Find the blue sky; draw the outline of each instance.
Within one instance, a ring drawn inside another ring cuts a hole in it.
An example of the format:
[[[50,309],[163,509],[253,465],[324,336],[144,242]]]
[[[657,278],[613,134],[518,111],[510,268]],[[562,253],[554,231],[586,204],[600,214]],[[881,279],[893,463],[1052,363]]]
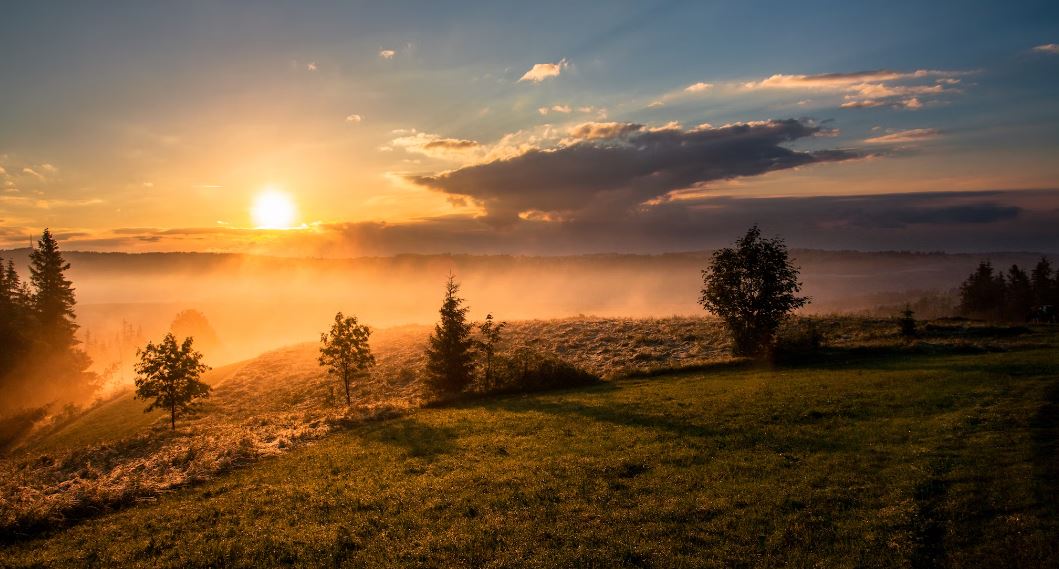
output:
[[[24,2],[6,6],[0,28],[0,245],[25,243],[25,235],[51,225],[78,248],[132,250],[257,250],[297,254],[364,254],[445,250],[543,253],[606,250],[669,250],[715,246],[733,237],[717,215],[737,218],[785,231],[791,244],[837,248],[990,248],[979,236],[995,235],[995,247],[1055,250],[1059,183],[1059,7],[1053,2],[887,2],[702,2],[514,3]],[[876,196],[878,207],[908,209],[888,232],[879,227],[868,239],[856,220],[838,218],[834,204],[843,196]],[[291,208],[287,230],[264,229],[252,212],[262,193],[282,193]],[[778,199],[818,199],[801,212],[793,222],[771,206]],[[641,227],[638,240],[621,239],[623,226]],[[921,246],[902,237],[913,224]],[[557,199],[557,186],[578,199]],[[688,225],[676,233],[673,214]]]

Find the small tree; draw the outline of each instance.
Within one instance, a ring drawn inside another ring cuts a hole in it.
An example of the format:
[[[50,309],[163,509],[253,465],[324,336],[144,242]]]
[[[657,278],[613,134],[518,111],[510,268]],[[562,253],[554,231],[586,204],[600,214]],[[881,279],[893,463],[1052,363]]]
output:
[[[700,303],[706,309],[723,319],[733,337],[735,355],[760,355],[769,351],[774,344],[776,332],[781,322],[790,312],[807,304],[810,298],[796,296],[800,292],[799,271],[791,262],[785,243],[779,238],[770,239],[762,238],[759,228],[755,225],[731,248],[725,248],[714,252],[710,267],[703,271],[703,288]]]
[[[463,306],[464,299],[458,297],[459,287],[452,274],[447,280],[445,297],[440,312],[440,320],[430,338],[427,353],[427,379],[432,386],[439,391],[453,393],[462,391],[472,382],[474,374],[474,342],[470,334],[472,325],[467,320],[468,307]]]
[[[319,364],[326,367],[328,375],[337,378],[344,387],[347,406],[351,404],[351,383],[354,378],[376,364],[369,345],[370,329],[365,325],[359,325],[356,316],[346,317],[338,311],[330,332],[321,334],[321,342]]]
[[[501,340],[501,333],[506,324],[505,322],[495,322],[491,313],[486,316],[484,323],[478,324],[481,339],[476,342],[481,354],[484,356],[484,383],[487,388],[493,386],[493,362],[496,350]]]
[[[908,338],[915,337],[917,333],[916,325],[916,321],[914,317],[914,312],[908,304],[904,310],[900,312],[901,316],[898,320],[901,336]]]
[[[158,346],[149,342],[145,348],[136,352],[140,362],[135,363],[136,379],[136,399],[154,399],[144,411],[149,412],[157,408],[170,410],[171,429],[175,430],[175,421],[178,414],[182,415],[189,411],[194,399],[208,397],[211,387],[200,381],[199,376],[211,368],[201,362],[202,354],[192,349],[193,337],[188,337],[179,346],[173,334],[169,332]]]

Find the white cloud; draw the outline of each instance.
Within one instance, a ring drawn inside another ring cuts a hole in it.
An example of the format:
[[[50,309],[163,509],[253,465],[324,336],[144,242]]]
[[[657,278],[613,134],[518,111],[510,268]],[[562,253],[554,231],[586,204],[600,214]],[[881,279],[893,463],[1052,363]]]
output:
[[[315,71],[319,68],[316,62],[309,62],[306,66],[307,70],[310,71]]]
[[[391,49],[383,49],[378,52],[379,57],[383,59],[392,59],[396,55],[396,51]]]
[[[1036,46],[1031,50],[1039,53],[1052,54],[1059,54],[1059,44],[1053,43],[1045,44]]]
[[[938,138],[941,134],[939,130],[931,128],[913,129],[896,131],[883,135],[869,138],[864,140],[865,143],[872,144],[895,144],[921,142]]]
[[[572,112],[571,106],[565,105],[561,105],[557,104],[550,107],[542,107],[538,108],[538,112],[542,115],[546,115],[550,112],[560,113],[567,114]]]
[[[970,74],[965,71],[953,71],[924,69],[908,72],[881,70],[847,73],[834,73],[811,75],[796,75],[776,74],[761,80],[742,83],[741,88],[747,90],[797,90],[842,93],[844,100],[840,108],[863,108],[882,107],[901,108],[915,110],[923,107],[926,99],[935,99],[942,96],[962,92],[956,87],[960,82],[959,77]]]
[[[665,106],[664,102],[660,100],[657,100],[653,101],[646,106],[649,108],[659,108]]]
[[[361,123],[362,119],[361,115],[357,114],[350,114],[345,117],[345,122],[352,124],[356,124]]]
[[[40,173],[30,167],[25,167],[20,171],[24,174],[32,176],[39,180],[44,181],[45,177]]]
[[[569,65],[566,59],[562,59],[556,63],[544,63],[536,64],[519,79],[520,82],[525,81],[540,82],[546,79],[559,76],[563,69],[567,68]]]
[[[713,84],[702,82],[698,82],[688,86],[683,90],[686,92],[693,93],[697,93],[706,91],[712,88]]]

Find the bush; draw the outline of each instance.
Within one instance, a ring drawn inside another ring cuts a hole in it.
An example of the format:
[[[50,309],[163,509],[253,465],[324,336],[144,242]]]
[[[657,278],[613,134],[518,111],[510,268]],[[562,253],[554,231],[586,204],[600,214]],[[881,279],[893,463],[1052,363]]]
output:
[[[779,330],[773,350],[773,360],[793,360],[803,358],[817,354],[825,344],[825,336],[819,329],[814,321],[807,319],[786,322]]]
[[[538,391],[591,385],[600,381],[599,377],[564,360],[525,348],[510,354],[499,354],[495,356],[493,375],[488,383],[482,378],[476,385],[476,390],[480,393],[512,393]]]

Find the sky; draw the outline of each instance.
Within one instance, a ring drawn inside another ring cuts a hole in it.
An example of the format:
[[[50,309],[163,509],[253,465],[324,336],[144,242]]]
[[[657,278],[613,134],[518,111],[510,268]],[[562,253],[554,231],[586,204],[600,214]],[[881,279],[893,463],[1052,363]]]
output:
[[[108,251],[233,251],[302,256],[343,256],[436,253],[560,254],[697,250],[725,245],[755,223],[794,246],[829,249],[1059,252],[1059,5],[1053,1],[995,2],[479,2],[48,2],[7,3],[0,27],[0,248],[23,247],[48,226],[68,249]]]

